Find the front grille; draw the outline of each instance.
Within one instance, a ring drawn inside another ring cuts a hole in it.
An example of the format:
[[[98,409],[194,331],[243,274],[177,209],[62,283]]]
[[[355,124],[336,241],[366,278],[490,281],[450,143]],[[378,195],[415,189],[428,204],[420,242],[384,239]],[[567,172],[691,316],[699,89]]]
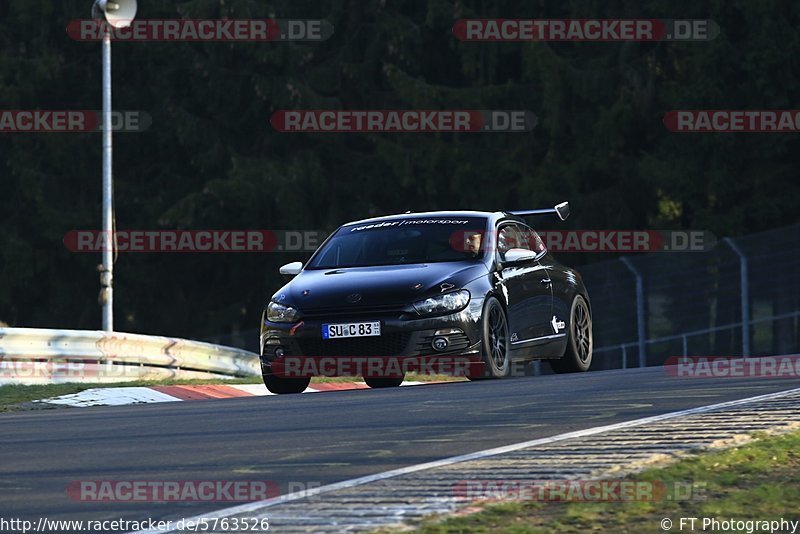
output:
[[[338,356],[342,357],[351,356],[394,356],[402,354],[407,347],[410,337],[410,333],[397,333],[371,337],[327,340],[321,339],[297,339],[300,349],[304,356],[315,357],[319,356],[332,357]]]
[[[395,305],[385,305],[381,306],[342,306],[323,308],[317,308],[303,309],[302,313],[303,317],[312,319],[319,318],[324,318],[334,316],[346,316],[359,317],[367,315],[382,315],[386,314],[395,316],[404,313],[402,307]]]

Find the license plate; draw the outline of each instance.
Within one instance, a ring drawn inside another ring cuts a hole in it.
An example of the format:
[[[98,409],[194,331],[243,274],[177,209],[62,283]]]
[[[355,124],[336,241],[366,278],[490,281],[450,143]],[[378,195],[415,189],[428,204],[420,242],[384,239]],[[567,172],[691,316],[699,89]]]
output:
[[[323,339],[332,339],[358,337],[380,336],[381,330],[380,322],[374,322],[349,323],[339,324],[322,324],[322,335]]]

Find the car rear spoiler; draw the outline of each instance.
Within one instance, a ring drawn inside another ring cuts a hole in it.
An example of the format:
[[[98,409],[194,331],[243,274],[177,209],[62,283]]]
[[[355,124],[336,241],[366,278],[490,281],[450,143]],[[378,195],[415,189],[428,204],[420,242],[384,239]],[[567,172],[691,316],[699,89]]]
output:
[[[520,216],[555,214],[563,221],[569,216],[570,213],[569,202],[562,202],[551,208],[528,210],[522,210],[510,211],[509,213],[513,215]]]

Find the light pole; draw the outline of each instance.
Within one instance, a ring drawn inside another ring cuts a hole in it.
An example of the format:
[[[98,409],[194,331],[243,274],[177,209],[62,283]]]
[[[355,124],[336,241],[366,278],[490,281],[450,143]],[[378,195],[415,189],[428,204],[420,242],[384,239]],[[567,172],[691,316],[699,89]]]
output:
[[[111,31],[104,31],[102,45],[103,97],[102,141],[103,153],[102,176],[102,228],[104,239],[104,245],[102,253],[102,264],[98,267],[100,271],[100,289],[99,302],[102,308],[102,330],[113,331],[113,267],[115,243],[113,220],[113,188],[112,155],[111,60]],[[123,28],[131,25],[137,10],[137,0],[95,0],[92,10],[93,19],[106,23],[113,28]]]

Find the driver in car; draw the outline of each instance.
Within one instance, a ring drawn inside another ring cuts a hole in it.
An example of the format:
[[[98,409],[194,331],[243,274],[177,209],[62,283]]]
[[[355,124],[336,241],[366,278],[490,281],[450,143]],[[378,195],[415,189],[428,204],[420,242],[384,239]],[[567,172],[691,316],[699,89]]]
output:
[[[465,237],[465,250],[469,256],[474,257],[478,256],[480,254],[482,235],[479,233],[473,233]]]

